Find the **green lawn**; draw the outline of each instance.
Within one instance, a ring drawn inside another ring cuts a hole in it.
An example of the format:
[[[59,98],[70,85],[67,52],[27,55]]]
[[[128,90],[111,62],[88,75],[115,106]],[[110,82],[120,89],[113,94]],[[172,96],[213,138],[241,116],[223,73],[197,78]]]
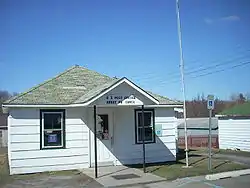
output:
[[[184,165],[185,167],[185,155],[183,151],[180,152],[178,156],[177,162],[162,164],[154,165],[152,164],[147,166],[147,172],[150,172],[162,177],[163,177],[169,180],[186,177],[203,175],[220,172],[236,170],[245,169],[247,168],[247,166],[240,164],[234,163],[230,161],[221,159],[212,159],[212,172],[208,171],[208,160],[207,156],[200,154],[205,152],[207,150],[191,150],[189,153],[189,164],[193,167],[191,168],[183,168]]]
[[[250,152],[243,151],[237,150],[231,150],[227,149],[229,150],[217,149],[212,149],[212,154],[222,154],[227,155],[225,154],[240,156],[246,157],[250,157]],[[190,152],[192,154],[198,154],[202,155],[208,153],[208,149],[206,148],[193,148],[195,149],[191,149]],[[181,150],[183,154],[183,149],[181,149]]]
[[[243,151],[233,150],[217,150],[216,154],[217,153],[224,154],[236,155],[237,156],[250,157],[250,152]]]
[[[246,103],[236,105],[231,108],[227,109],[220,113],[222,115],[236,115],[249,116],[250,114],[250,101],[249,101],[245,102]]]

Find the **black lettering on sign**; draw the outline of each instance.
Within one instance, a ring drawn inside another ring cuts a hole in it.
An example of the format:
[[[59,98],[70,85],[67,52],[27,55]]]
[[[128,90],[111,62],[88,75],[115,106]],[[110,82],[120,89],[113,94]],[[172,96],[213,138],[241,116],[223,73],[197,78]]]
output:
[[[134,99],[136,98],[132,95],[128,98],[130,99]]]
[[[122,99],[122,96],[116,96],[113,98],[117,100]]]
[[[127,105],[128,104],[135,104],[135,101],[125,101]]]
[[[117,101],[106,101],[106,104],[116,104]]]

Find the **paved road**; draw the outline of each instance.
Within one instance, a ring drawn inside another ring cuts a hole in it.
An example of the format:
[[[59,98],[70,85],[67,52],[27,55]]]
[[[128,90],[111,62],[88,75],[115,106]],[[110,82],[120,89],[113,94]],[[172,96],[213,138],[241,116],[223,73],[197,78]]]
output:
[[[229,154],[214,154],[214,156],[212,157],[218,158],[222,158],[227,159],[236,163],[241,163],[247,165],[249,168],[250,166],[250,157],[247,157]]]
[[[249,188],[250,186],[250,175],[245,175],[247,176],[241,176],[233,178],[224,179],[213,181],[208,181],[203,179],[205,178],[186,178],[178,180],[176,180],[172,182],[162,182],[150,184],[139,185],[124,187],[125,188]]]

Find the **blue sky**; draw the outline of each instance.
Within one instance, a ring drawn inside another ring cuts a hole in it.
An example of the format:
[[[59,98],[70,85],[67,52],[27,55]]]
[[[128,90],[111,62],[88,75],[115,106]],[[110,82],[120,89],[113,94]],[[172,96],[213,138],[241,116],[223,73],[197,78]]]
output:
[[[179,64],[179,47],[177,29],[175,0],[78,0],[70,1],[60,0],[56,1],[44,0],[24,0],[20,1],[6,0],[0,0],[0,65],[1,69],[0,80],[0,89],[16,92],[22,92],[54,76],[68,68],[76,64],[86,67],[111,76],[121,77],[125,76],[144,88],[171,98],[182,99],[181,90]],[[250,73],[250,64],[229,70],[227,68],[250,60],[250,2],[246,0],[180,0],[180,12],[182,27],[184,57],[186,72],[194,71],[198,69],[219,64],[223,65],[208,70],[191,74],[186,76],[186,96],[190,99],[200,93],[207,94],[211,93],[220,98],[227,99],[231,93],[241,92],[243,93],[250,92]],[[216,71],[224,68],[226,71],[201,77],[198,75]]]

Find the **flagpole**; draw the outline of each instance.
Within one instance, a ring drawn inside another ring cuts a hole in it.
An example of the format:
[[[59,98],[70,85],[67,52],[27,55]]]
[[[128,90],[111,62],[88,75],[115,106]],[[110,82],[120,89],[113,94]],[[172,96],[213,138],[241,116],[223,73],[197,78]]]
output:
[[[185,87],[184,70],[184,60],[183,56],[182,41],[181,27],[180,16],[179,0],[176,0],[176,12],[177,16],[178,34],[179,41],[180,57],[180,63],[181,81],[182,86],[183,104],[183,113],[184,123],[185,141],[185,148],[186,162],[186,166],[184,167],[189,167],[188,152],[187,134],[187,128],[186,111],[186,102]]]

